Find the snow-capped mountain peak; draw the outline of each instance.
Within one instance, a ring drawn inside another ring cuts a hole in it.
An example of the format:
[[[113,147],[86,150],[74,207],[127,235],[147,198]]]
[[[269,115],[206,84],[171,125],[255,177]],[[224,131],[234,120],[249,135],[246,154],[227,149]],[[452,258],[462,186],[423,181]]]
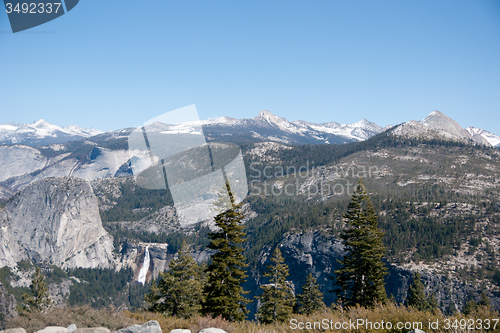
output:
[[[465,130],[454,120],[437,110],[432,112],[420,122],[412,121],[403,124],[394,129],[393,134],[409,137],[426,138],[436,138],[457,141],[469,143],[474,142],[477,144],[495,146],[500,143],[500,137],[488,132],[478,129],[470,127]]]
[[[260,112],[257,118],[260,118],[265,120],[271,124],[277,124],[281,123],[288,122],[285,118],[283,118],[276,116],[269,111],[268,110],[264,110]]]
[[[483,138],[490,144],[494,147],[500,148],[500,136],[494,134],[485,130],[479,128],[473,127],[468,127],[465,129],[472,137],[480,136]]]
[[[41,119],[30,124],[22,124],[12,123],[0,124],[0,144],[4,143],[9,144],[30,144],[63,143],[88,137],[103,133],[94,129],[85,129],[76,125],[72,125],[65,127],[61,127],[52,124],[43,119]]]
[[[32,127],[37,128],[59,128],[56,126],[51,124],[43,119],[41,119],[37,121],[32,123]]]

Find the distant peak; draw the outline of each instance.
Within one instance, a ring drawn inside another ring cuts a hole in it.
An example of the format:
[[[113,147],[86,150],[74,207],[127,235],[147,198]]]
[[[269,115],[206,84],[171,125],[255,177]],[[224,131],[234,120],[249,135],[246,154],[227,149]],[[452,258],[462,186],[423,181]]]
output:
[[[39,128],[52,127],[56,127],[43,119],[41,119],[31,124],[34,128]]]
[[[259,117],[266,118],[270,117],[274,117],[274,116],[271,112],[267,110],[264,110],[259,113]]]
[[[280,118],[276,116],[269,111],[268,110],[264,110],[260,112],[258,117],[256,118],[260,118],[265,120],[270,123],[277,123]]]

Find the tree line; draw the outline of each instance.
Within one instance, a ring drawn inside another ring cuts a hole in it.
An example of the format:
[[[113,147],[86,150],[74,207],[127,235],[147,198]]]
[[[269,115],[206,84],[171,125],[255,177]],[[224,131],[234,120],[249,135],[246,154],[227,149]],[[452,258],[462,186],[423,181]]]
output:
[[[231,205],[227,211],[218,215],[214,221],[219,230],[209,234],[210,241],[209,248],[215,251],[209,266],[199,266],[191,256],[188,245],[183,242],[177,258],[171,261],[169,271],[160,273],[159,278],[153,285],[150,293],[146,296],[147,310],[187,318],[197,313],[219,317],[233,321],[243,320],[248,312],[245,306],[251,301],[243,296],[249,292],[243,290],[241,286],[247,276],[244,269],[248,265],[245,261],[242,245],[245,241],[245,233],[241,222],[244,217],[240,211],[241,205],[235,205],[228,183],[227,184]],[[384,281],[387,270],[383,262],[386,250],[382,242],[383,232],[378,226],[377,214],[360,179],[344,217],[348,223],[348,227],[342,231],[340,236],[347,252],[341,262],[341,267],[335,272],[337,304],[344,307],[360,306],[369,307],[388,302]],[[257,319],[263,323],[281,322],[289,319],[292,313],[311,314],[324,308],[323,297],[314,275],[309,274],[301,294],[296,295],[291,282],[287,280],[288,268],[278,246],[274,250],[264,277],[269,281],[261,286],[262,292],[256,299],[258,303]],[[420,301],[413,297],[410,305],[418,305]],[[427,304],[435,304],[426,300]]]
[[[176,258],[169,263],[169,271],[160,273],[159,279],[152,284],[150,292],[145,295],[147,310],[187,318],[199,313],[232,321],[243,321],[248,313],[246,306],[251,301],[244,296],[249,292],[242,289],[242,284],[247,277],[245,270],[247,266],[243,245],[246,235],[242,223],[244,217],[240,205],[235,203],[229,184],[225,184],[229,194],[228,209],[215,217],[216,231],[209,233],[210,242],[208,247],[214,251],[210,264],[198,265],[191,255],[187,243],[183,242]],[[360,179],[344,217],[348,225],[340,234],[346,253],[333,277],[336,282],[337,307],[351,307],[360,306],[368,308],[389,302],[385,289],[384,278],[387,272],[383,262],[386,251],[382,241],[384,233],[378,226],[378,217],[363,184]],[[259,304],[256,318],[263,323],[282,322],[288,320],[294,312],[309,315],[324,308],[323,297],[314,275],[309,274],[300,294],[296,294],[293,285],[287,279],[289,271],[278,245],[274,250],[264,277],[269,281],[261,286],[262,292],[256,299]],[[118,297],[130,280],[130,268],[118,276],[109,270],[95,270],[75,269],[68,273],[87,282],[76,284],[81,290],[71,290],[70,303],[79,303],[85,299],[102,299],[102,293],[108,293],[109,285],[104,287],[110,280],[114,284],[112,297]],[[42,311],[52,304],[40,268],[36,268],[30,288],[30,293],[23,295],[20,312]],[[406,305],[422,311],[436,312],[438,306],[434,293],[426,294],[420,275],[416,272],[409,287]],[[488,297],[483,291],[479,303],[474,299],[469,300],[462,311],[467,314],[472,313],[481,307],[489,307]],[[134,296],[140,295],[144,289],[136,288]],[[52,272],[52,278],[59,278],[61,272]]]

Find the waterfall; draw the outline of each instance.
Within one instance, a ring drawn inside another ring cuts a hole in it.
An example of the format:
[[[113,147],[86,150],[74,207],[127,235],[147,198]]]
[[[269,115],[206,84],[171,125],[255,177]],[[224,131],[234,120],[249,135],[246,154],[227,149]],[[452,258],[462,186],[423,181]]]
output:
[[[144,285],[146,281],[146,277],[150,264],[150,256],[148,248],[150,246],[147,246],[145,251],[145,255],[143,264],[139,272],[138,279],[136,280]]]

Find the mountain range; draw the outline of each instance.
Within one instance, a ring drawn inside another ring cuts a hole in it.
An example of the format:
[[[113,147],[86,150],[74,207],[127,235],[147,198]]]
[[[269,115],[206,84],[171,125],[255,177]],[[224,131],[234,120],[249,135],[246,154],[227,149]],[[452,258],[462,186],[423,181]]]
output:
[[[42,119],[30,124],[6,123],[0,125],[0,144],[23,144],[33,146],[37,145],[65,143],[71,141],[78,140],[96,135],[103,132],[93,129],[85,129],[76,125],[72,125],[64,127],[60,127],[52,124]]]
[[[351,124],[341,124],[333,121],[325,123],[313,123],[301,120],[291,121],[273,114],[269,111],[265,110],[260,112],[258,116],[248,119],[236,119],[228,117],[222,117],[211,120],[207,120],[177,124],[169,124],[155,123],[148,125],[148,130],[159,131],[166,133],[191,133],[201,126],[208,141],[228,141],[241,144],[246,143],[271,141],[286,144],[339,144],[363,141],[392,127],[390,125],[383,128],[376,124],[365,119]],[[42,119],[31,124],[20,124],[12,123],[0,124],[0,144],[22,144],[30,146],[38,146],[65,143],[104,134],[106,139],[123,138],[130,130],[113,131],[103,132],[93,129],[85,129],[75,125],[64,127],[53,125]],[[438,111],[434,111],[421,121],[410,121],[401,125],[394,132],[403,136],[416,137],[437,137],[500,147],[500,136],[478,128],[472,127],[462,128],[457,122]]]
[[[385,231],[389,274],[386,282],[387,290],[399,302],[404,302],[412,274],[420,271],[426,284],[426,292],[434,292],[442,310],[452,305],[459,309],[484,288],[495,307],[500,310],[500,269],[498,236],[500,232],[500,162],[499,137],[477,128],[462,128],[457,122],[437,110],[421,121],[412,121],[386,129],[364,120],[355,124],[292,122],[263,110],[256,118],[238,120],[225,117],[212,120],[174,125],[155,123],[147,126],[147,130],[171,133],[194,133],[202,128],[207,140],[240,143],[249,182],[249,194],[243,204],[247,242],[245,253],[250,265],[246,289],[255,297],[266,282],[262,275],[274,247],[280,246],[291,273],[290,278],[299,292],[309,272],[316,276],[328,304],[334,301],[332,276],[344,251],[338,235],[344,226],[342,218],[349,200],[349,188],[362,176],[379,216],[380,226]],[[113,270],[129,269],[133,272],[128,283],[133,286],[144,263],[146,247],[151,258],[145,281],[150,281],[168,266],[183,239],[192,244],[194,257],[201,262],[209,259],[211,252],[206,247],[209,222],[195,220],[189,225],[180,225],[169,190],[148,190],[137,186],[131,171],[131,157],[126,139],[133,129],[106,132],[93,135],[82,130],[69,141],[55,144],[50,140],[63,137],[51,125],[42,123],[35,142],[25,138],[22,144],[0,144],[0,244],[0,267],[11,280],[0,280],[11,292],[30,286],[18,260],[65,269],[107,267]],[[87,280],[79,275],[76,280],[67,275],[65,283],[84,287]],[[10,128],[10,139],[23,134]],[[194,161],[184,161],[188,172]],[[292,172],[304,168],[308,172]]]

